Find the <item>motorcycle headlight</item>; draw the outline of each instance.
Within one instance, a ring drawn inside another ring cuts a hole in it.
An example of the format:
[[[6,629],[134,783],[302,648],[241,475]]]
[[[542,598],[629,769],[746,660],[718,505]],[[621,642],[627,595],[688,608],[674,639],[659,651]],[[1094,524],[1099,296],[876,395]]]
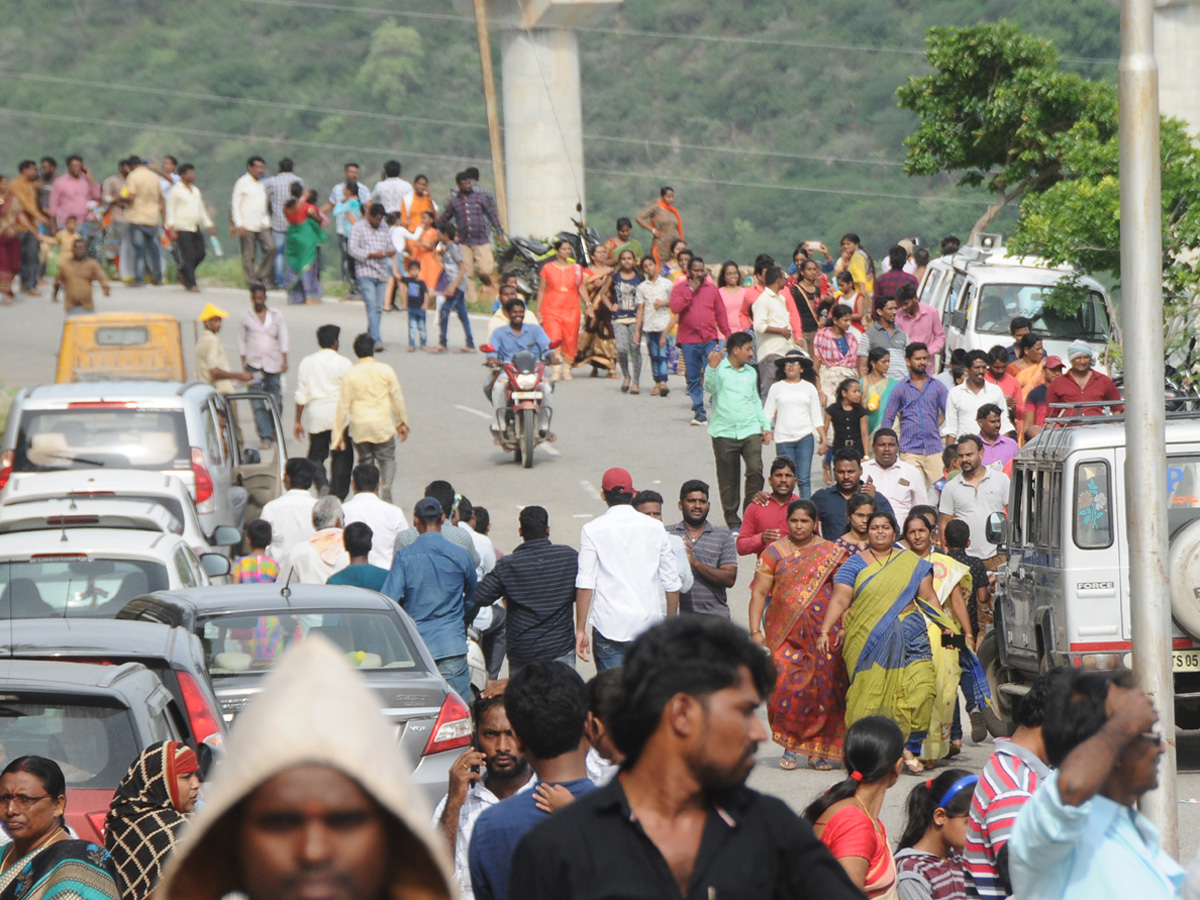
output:
[[[519,390],[531,390],[535,388],[539,377],[535,374],[529,373],[527,374],[519,374],[516,378],[516,385]]]

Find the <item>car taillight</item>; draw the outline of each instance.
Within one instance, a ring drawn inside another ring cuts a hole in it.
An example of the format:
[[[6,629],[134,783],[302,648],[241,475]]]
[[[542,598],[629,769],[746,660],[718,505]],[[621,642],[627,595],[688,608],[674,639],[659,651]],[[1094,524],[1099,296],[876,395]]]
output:
[[[195,484],[194,489],[194,496],[198,512],[207,513],[215,511],[214,492],[214,485],[212,477],[207,467],[204,453],[199,447],[191,447],[191,461]]]
[[[91,812],[86,814],[86,818],[102,840],[105,835],[105,828],[106,812]]]
[[[431,734],[421,756],[429,755],[448,750],[470,746],[472,739],[472,727],[469,708],[454,694],[448,694],[440,710]]]
[[[0,453],[0,489],[3,489],[8,483],[12,476],[14,459],[14,450],[8,449]]]
[[[197,680],[190,673],[179,671],[177,676],[186,711],[196,742],[200,743],[220,731],[216,712],[208,702]]]

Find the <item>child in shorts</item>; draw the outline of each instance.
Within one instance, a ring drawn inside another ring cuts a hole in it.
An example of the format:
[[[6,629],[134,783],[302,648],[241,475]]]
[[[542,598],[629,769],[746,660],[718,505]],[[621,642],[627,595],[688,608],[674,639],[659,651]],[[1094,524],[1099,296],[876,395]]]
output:
[[[420,346],[423,350],[427,343],[426,320],[426,311],[430,309],[428,287],[420,277],[420,262],[411,259],[406,266],[407,275],[401,279],[405,291],[409,330],[409,352],[414,352],[417,348],[417,338],[419,334]]]

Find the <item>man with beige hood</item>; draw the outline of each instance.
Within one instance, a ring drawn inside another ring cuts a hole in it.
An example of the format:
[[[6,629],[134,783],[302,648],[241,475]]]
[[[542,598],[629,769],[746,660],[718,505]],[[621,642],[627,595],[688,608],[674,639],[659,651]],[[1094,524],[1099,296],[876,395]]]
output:
[[[404,755],[398,751],[377,703],[337,650],[322,638],[310,637],[288,653],[266,678],[264,689],[236,720],[225,758],[219,763],[206,803],[183,835],[155,895],[160,900],[218,900],[235,891],[253,900],[450,900],[456,896],[446,850],[429,826],[430,808],[410,783]]]

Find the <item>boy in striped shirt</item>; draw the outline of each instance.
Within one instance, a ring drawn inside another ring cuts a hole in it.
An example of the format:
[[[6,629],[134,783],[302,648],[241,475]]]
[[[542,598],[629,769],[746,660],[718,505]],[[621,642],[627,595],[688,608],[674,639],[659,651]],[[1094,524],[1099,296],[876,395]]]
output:
[[[1017,729],[1010,740],[1000,741],[983,769],[970,806],[964,851],[967,896],[980,900],[1002,900],[1011,896],[1012,890],[1008,872],[1008,842],[1022,807],[1030,798],[1040,782],[1050,773],[1042,733],[1046,702],[1055,679],[1063,673],[1063,669],[1054,669],[1041,675],[1016,706]]]

